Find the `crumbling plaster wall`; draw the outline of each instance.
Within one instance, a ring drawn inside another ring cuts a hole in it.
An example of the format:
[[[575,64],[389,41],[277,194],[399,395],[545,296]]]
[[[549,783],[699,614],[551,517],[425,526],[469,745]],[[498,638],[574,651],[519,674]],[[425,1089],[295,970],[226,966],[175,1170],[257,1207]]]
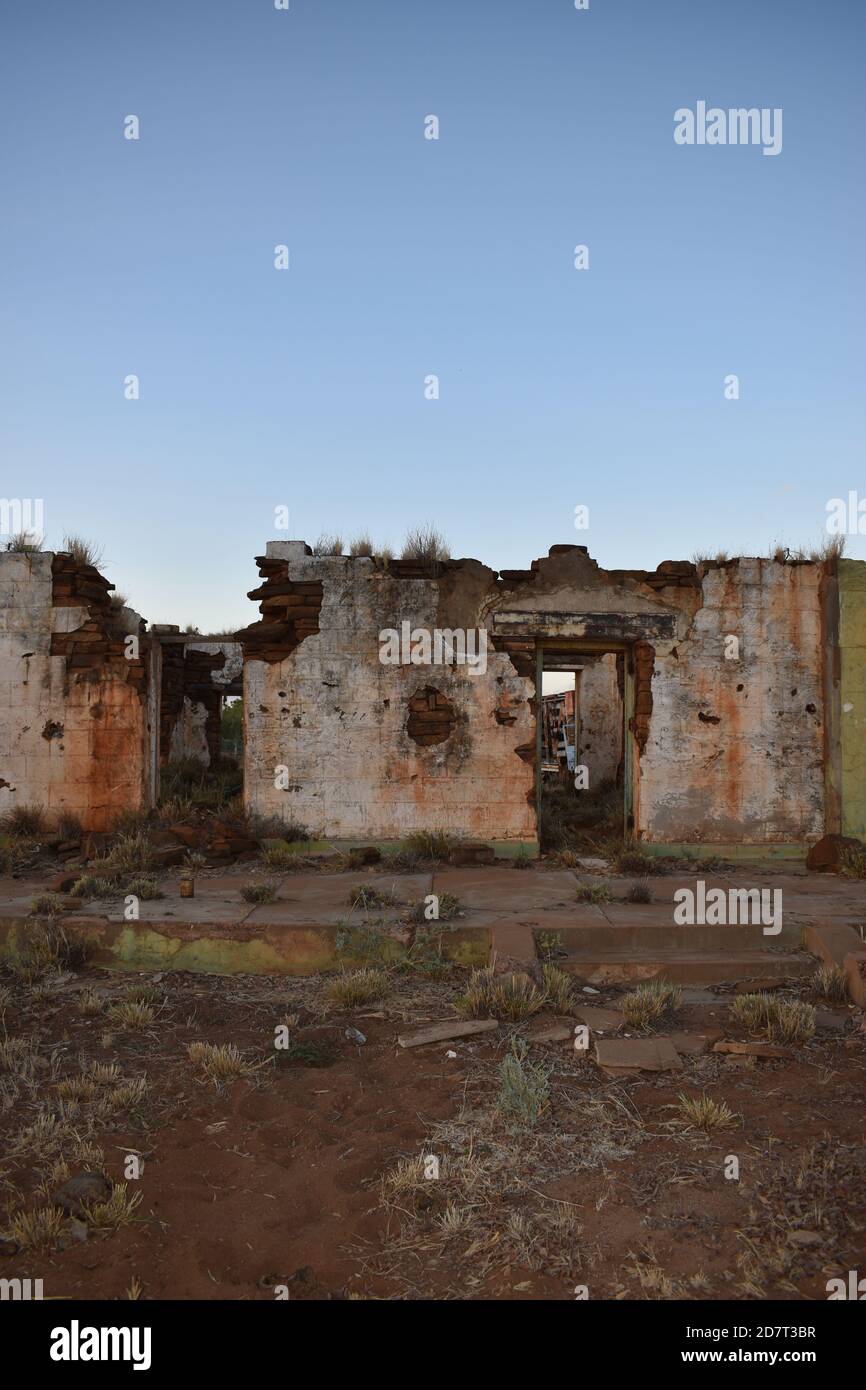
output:
[[[701,604],[684,638],[656,644],[652,685],[652,709],[648,737],[640,761],[638,829],[645,841],[728,843],[799,843],[821,836],[824,828],[824,790],[821,565],[745,558],[709,566],[702,578]],[[726,637],[738,640],[738,657],[725,658]]]
[[[0,814],[16,806],[40,807],[55,822],[63,813],[77,815],[86,829],[107,829],[121,812],[148,806],[152,797],[147,708],[142,693],[144,665],[106,657],[110,643],[95,631],[98,604],[74,597],[56,598],[54,568],[64,558],[47,552],[32,554],[0,553]],[[130,610],[123,610],[131,631],[138,632],[141,619]],[[86,578],[99,591],[99,576]],[[80,645],[76,647],[77,632],[83,633]]]
[[[841,781],[842,833],[866,840],[866,562],[840,559],[838,563],[839,617],[839,710]]]
[[[494,573],[471,561],[463,578],[451,568],[438,577],[407,577],[368,558],[308,556],[300,542],[271,542],[267,556],[287,560],[289,582],[322,581],[318,631],[305,637],[285,659],[272,662],[246,657],[244,682],[245,754],[245,800],[250,813],[299,822],[314,834],[353,840],[397,838],[416,830],[438,828],[472,839],[530,841],[535,839],[534,788],[535,718],[529,704],[534,684],[518,676],[507,656],[488,650],[486,674],[470,675],[466,666],[386,665],[379,660],[379,634],[408,620],[414,628],[478,627],[480,601],[496,583]],[[422,747],[408,735],[409,701],[427,686],[444,695],[455,712],[454,730],[444,742]],[[288,768],[288,791],[275,787],[276,768]]]
[[[578,762],[588,769],[590,790],[608,782],[615,782],[622,758],[623,742],[623,700],[619,688],[616,653],[606,653],[595,662],[588,662],[580,673],[579,692],[579,727]]]
[[[246,792],[249,811],[300,821],[315,833],[344,838],[391,838],[432,826],[487,840],[534,839],[535,651],[539,641],[624,646],[633,698],[623,762],[632,791],[633,833],[647,843],[800,844],[821,836],[825,827],[822,585],[825,565],[748,559],[719,563],[664,562],[656,571],[604,571],[579,547],[556,547],[528,570],[493,572],[474,561],[451,562],[436,579],[412,576],[374,560],[308,556],[302,542],[269,544],[268,556],[284,558],[288,582],[256,591],[264,615],[280,606],[293,581],[304,588],[290,598],[305,629],[254,624],[271,660],[261,660],[255,646],[245,645]],[[417,627],[484,627],[491,634],[487,676],[471,677],[460,667],[420,668],[380,664],[378,632],[407,620]],[[407,734],[408,701],[427,686],[435,686],[457,711],[456,725],[447,741],[420,749]],[[283,631],[296,645],[282,660],[270,634]],[[617,722],[599,691],[598,724]],[[289,791],[278,790],[273,781],[279,766],[288,768]]]
[[[823,565],[743,559],[696,568],[687,562],[664,562],[655,572],[605,571],[581,551],[556,548],[492,605],[493,630],[516,637],[625,640],[631,648],[637,685],[627,756],[632,758],[634,834],[646,842],[799,843],[820,837],[824,829],[823,675],[821,593]],[[739,640],[739,658],[725,659],[725,636]]]

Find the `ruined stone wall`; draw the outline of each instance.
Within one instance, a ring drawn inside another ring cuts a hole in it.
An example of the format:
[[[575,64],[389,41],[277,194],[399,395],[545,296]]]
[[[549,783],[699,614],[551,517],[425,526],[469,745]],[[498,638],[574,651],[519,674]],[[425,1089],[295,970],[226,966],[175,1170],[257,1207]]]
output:
[[[41,807],[54,822],[64,813],[77,815],[86,829],[107,829],[121,813],[151,804],[152,786],[144,659],[127,660],[121,633],[140,631],[141,619],[130,610],[111,611],[108,582],[93,567],[76,565],[71,556],[46,552],[31,555],[0,552],[0,815],[17,805]]]
[[[388,567],[369,558],[312,557],[301,542],[272,542],[259,566],[265,581],[251,596],[260,601],[263,621],[244,631],[245,800],[250,813],[299,822],[315,835],[354,840],[398,838],[416,830],[438,828],[473,839],[531,841],[535,838],[534,790],[535,718],[529,703],[535,683],[517,675],[509,657],[489,650],[486,674],[470,675],[466,666],[385,665],[379,659],[381,630],[400,629],[402,621],[427,629],[477,626],[481,603],[495,585],[495,575],[472,561],[462,575],[447,567],[435,578],[399,561]],[[275,788],[275,769],[288,768],[288,790]]]
[[[189,758],[208,766],[220,757],[220,729],[223,695],[242,678],[243,654],[241,644],[229,641],[175,640],[161,636],[162,670],[160,728],[160,759],[162,763]]]
[[[250,595],[261,603],[262,620],[245,630],[246,798],[250,812],[296,820],[316,834],[349,839],[396,838],[416,829],[438,827],[476,839],[534,840],[535,666],[538,642],[621,649],[618,682],[614,656],[589,664],[584,674],[584,744],[599,781],[614,775],[620,756],[637,838],[649,843],[800,844],[820,837],[825,827],[825,721],[826,565],[747,559],[718,563],[665,562],[655,571],[603,571],[580,547],[557,547],[527,570],[495,573],[474,561],[450,562],[434,578],[400,562],[311,556],[302,542],[272,543],[260,564],[264,583]],[[490,639],[487,675],[472,676],[462,667],[392,667],[379,662],[379,632],[405,620],[415,627],[484,627]],[[859,659],[860,601],[849,600],[849,668]],[[851,735],[846,765],[851,785],[863,744]],[[620,747],[620,698],[628,699],[625,745]],[[288,770],[288,791],[274,785],[281,765]],[[848,687],[859,701],[858,679],[848,675]]]
[[[839,619],[838,628],[839,653],[838,670],[841,784],[841,830],[845,834],[866,840],[866,562],[841,559],[838,564]]]
[[[618,679],[616,654],[610,653],[586,665],[580,675],[580,697],[578,762],[589,769],[589,788],[596,788],[605,783],[616,781],[623,750],[623,701]]]
[[[824,828],[824,789],[821,564],[740,559],[708,567],[702,578],[701,603],[685,635],[670,643],[655,643],[651,713],[646,743],[640,758],[637,825],[642,838],[651,841],[741,843],[798,843],[821,836]],[[739,656],[725,659],[726,638],[737,638]]]

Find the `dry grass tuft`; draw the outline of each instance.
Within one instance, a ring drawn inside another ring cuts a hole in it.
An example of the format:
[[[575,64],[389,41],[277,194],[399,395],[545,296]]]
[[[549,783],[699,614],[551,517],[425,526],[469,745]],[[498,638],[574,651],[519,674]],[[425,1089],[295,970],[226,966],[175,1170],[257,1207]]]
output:
[[[449,560],[450,552],[444,536],[430,523],[409,529],[406,535],[401,552],[401,559],[414,561],[434,567],[439,563]]]
[[[542,966],[542,976],[546,1000],[556,1011],[564,1013],[568,1011],[574,1002],[572,977],[552,964],[547,963]]]
[[[737,1117],[730,1109],[725,1101],[716,1101],[705,1093],[698,1097],[691,1097],[680,1094],[678,1098],[680,1110],[684,1119],[692,1126],[706,1131],[733,1126]]]
[[[538,1012],[546,1003],[546,996],[527,975],[519,974],[495,975],[492,966],[472,971],[465,993],[455,1001],[456,1010],[462,1017],[477,1018],[491,1017],[512,1022],[518,1022]]]
[[[810,985],[813,996],[831,1003],[848,1003],[848,990],[845,972],[837,965],[823,964],[817,968],[811,978]]]
[[[264,1064],[251,1062],[241,1053],[236,1044],[212,1044],[201,1042],[194,1042],[187,1045],[187,1053],[194,1068],[202,1075],[217,1085],[244,1076],[250,1075]]]
[[[389,985],[388,976],[382,971],[366,967],[352,971],[344,971],[330,982],[327,989],[327,997],[334,1002],[346,1008],[354,1007],[376,1001],[388,991]]]
[[[13,1215],[9,1223],[8,1234],[24,1250],[44,1249],[55,1245],[62,1231],[65,1219],[64,1214],[59,1208],[52,1206],[45,1206],[26,1212],[20,1212]]]
[[[156,1015],[150,1004],[141,1000],[130,999],[111,1005],[106,1012],[106,1018],[108,1022],[119,1027],[133,1030],[147,1027],[154,1022]]]
[[[753,1034],[764,1037],[771,1041],[787,1043],[808,1041],[814,1034],[816,1023],[815,1007],[801,1000],[786,1000],[764,993],[755,993],[738,996],[731,1004],[731,1014],[735,1021]]]
[[[621,997],[618,1004],[627,1022],[632,1028],[644,1030],[650,1028],[664,1016],[679,1007],[682,995],[681,987],[664,980],[653,980],[640,985],[634,990]]]
[[[339,534],[322,533],[312,547],[314,556],[341,556],[343,552],[343,540]]]

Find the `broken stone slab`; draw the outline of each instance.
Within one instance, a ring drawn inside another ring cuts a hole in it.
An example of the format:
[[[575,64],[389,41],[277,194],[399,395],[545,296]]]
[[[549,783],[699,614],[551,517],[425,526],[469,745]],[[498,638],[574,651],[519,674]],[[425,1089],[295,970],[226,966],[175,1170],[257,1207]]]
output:
[[[847,1031],[850,1018],[849,1014],[840,1014],[828,1009],[816,1009],[816,1028],[820,1030],[842,1033]]]
[[[447,1020],[427,1026],[414,1033],[398,1035],[398,1044],[404,1048],[410,1048],[436,1042],[474,1035],[497,1030],[500,1025],[496,1019],[463,1021],[457,1020]]]
[[[767,1042],[717,1041],[713,1047],[713,1051],[718,1053],[748,1056],[759,1058],[790,1059],[792,1055],[788,1048]]]
[[[852,949],[845,954],[842,964],[842,968],[845,974],[848,992],[853,1002],[862,1007],[866,1007],[866,950],[860,949]],[[862,945],[858,940],[858,948]]]
[[[530,1043],[556,1042],[569,1040],[574,1037],[574,1023],[569,1020],[556,1020],[526,1034]]]
[[[591,1032],[614,1032],[623,1026],[625,1020],[623,1015],[620,1011],[581,1004],[574,1009],[575,1018],[589,1028]]]
[[[721,1029],[708,1029],[689,1032],[682,1031],[672,1032],[669,1036],[676,1050],[682,1055],[699,1055],[708,1051],[711,1044],[724,1036]]]
[[[853,927],[844,925],[809,926],[805,932],[805,945],[809,951],[829,965],[837,965],[842,967],[846,957],[849,953],[861,951],[863,946],[860,936]]]
[[[603,858],[597,857],[582,857],[577,859],[577,864],[580,869],[590,873],[603,873],[609,871],[610,865],[608,861]]]
[[[683,1068],[683,1061],[670,1039],[666,1037],[654,1037],[634,1039],[597,1039],[595,1043],[596,1059],[600,1067],[607,1072],[609,1068],[615,1075],[639,1070],[658,1071],[679,1070]]]

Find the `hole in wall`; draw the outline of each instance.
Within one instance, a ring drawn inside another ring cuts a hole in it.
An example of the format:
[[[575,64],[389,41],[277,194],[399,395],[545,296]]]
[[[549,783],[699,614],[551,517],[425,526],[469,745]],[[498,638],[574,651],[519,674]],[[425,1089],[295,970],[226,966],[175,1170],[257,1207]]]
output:
[[[420,746],[430,746],[444,742],[448,739],[453,731],[456,715],[454,708],[445,696],[434,687],[426,686],[411,697],[408,703],[409,712],[406,727],[409,737]]]

